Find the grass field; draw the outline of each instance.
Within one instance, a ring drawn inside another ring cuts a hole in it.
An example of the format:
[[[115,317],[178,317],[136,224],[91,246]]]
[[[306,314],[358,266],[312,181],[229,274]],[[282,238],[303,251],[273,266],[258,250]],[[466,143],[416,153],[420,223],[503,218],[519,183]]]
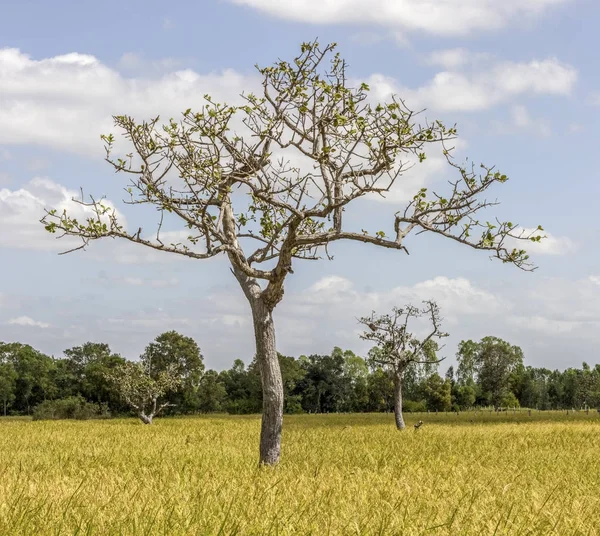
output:
[[[409,428],[401,434],[393,428],[393,415],[305,415],[285,417],[282,465],[274,469],[257,469],[258,417],[209,416],[157,420],[153,426],[143,426],[135,420],[37,422],[15,419],[0,419],[0,535],[82,535],[325,534],[433,534],[472,535],[515,534],[600,535],[600,415],[591,413],[544,413],[407,415]],[[420,418],[426,423],[416,432],[410,425]]]

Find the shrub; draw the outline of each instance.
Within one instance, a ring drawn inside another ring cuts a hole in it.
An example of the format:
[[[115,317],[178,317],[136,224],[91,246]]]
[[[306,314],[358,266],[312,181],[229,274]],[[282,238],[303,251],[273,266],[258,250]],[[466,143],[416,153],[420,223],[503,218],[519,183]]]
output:
[[[425,401],[420,401],[404,400],[402,406],[403,404],[403,411],[410,413],[427,412],[427,407]]]
[[[516,396],[512,392],[508,392],[502,397],[501,402],[501,406],[504,407],[511,408],[516,407],[520,407],[520,404]]]
[[[47,420],[70,419],[84,420],[96,418],[106,418],[110,416],[107,404],[98,404],[89,402],[80,396],[73,396],[56,400],[47,400],[36,406],[33,412],[33,420]]]

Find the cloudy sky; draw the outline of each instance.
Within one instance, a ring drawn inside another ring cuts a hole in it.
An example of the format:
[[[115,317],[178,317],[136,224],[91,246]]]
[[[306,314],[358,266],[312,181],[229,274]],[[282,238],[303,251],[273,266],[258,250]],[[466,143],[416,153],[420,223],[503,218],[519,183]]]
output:
[[[69,245],[45,233],[38,221],[46,207],[68,208],[79,191],[107,197],[121,211],[129,226],[156,229],[148,213],[122,205],[124,179],[107,168],[99,135],[113,131],[111,114],[127,114],[141,120],[160,114],[167,118],[201,105],[204,93],[228,102],[258,81],[253,65],[293,58],[302,41],[337,42],[354,78],[369,81],[373,95],[383,101],[396,92],[413,109],[427,108],[424,116],[457,123],[461,140],[456,150],[474,161],[495,165],[512,179],[491,193],[501,201],[497,215],[528,228],[543,224],[549,239],[529,249],[539,269],[531,274],[488,259],[487,255],[425,234],[407,238],[410,255],[357,244],[336,244],[333,261],[299,264],[287,282],[285,299],[276,310],[279,351],[292,355],[328,352],[336,345],[363,353],[368,349],[358,338],[357,316],[432,297],[440,303],[450,337],[444,350],[450,363],[460,339],[497,335],[523,347],[528,364],[562,368],[600,362],[600,239],[598,217],[600,190],[597,156],[600,144],[600,74],[597,63],[599,4],[594,0],[216,0],[162,2],[143,0],[73,1],[11,0],[3,3],[0,26],[0,340],[26,342],[56,357],[66,348],[90,340],[107,342],[125,357],[136,358],[147,343],[164,330],[175,329],[198,340],[209,367],[224,369],[237,357],[249,362],[254,352],[248,305],[223,259],[193,261],[114,241],[93,244],[87,251],[58,256]],[[387,200],[363,201],[353,217],[362,227],[393,226],[393,216],[412,192],[425,185],[442,191],[447,171],[433,155],[420,169],[407,173]]]

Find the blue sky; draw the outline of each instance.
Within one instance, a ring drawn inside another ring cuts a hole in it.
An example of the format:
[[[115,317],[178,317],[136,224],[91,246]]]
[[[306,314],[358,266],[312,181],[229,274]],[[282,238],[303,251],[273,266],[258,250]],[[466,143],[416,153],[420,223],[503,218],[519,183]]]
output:
[[[489,260],[486,255],[429,236],[409,237],[410,256],[356,244],[338,244],[333,262],[299,264],[286,284],[286,297],[276,310],[279,350],[294,355],[329,351],[335,344],[363,353],[368,349],[358,338],[356,316],[431,297],[439,301],[451,336],[444,351],[451,363],[459,339],[497,335],[522,346],[528,363],[553,368],[599,362],[600,264],[597,207],[600,191],[596,161],[599,140],[600,76],[597,66],[599,4],[590,0],[370,0],[229,0],[194,2],[48,2],[24,0],[4,3],[0,26],[0,295],[0,340],[21,340],[57,356],[67,347],[90,340],[105,341],[126,357],[135,358],[152,338],[170,328],[195,337],[203,350],[208,367],[227,368],[235,358],[252,359],[253,343],[248,307],[224,260],[196,261],[177,259],[113,241],[91,245],[89,251],[57,256],[66,245],[45,234],[37,222],[47,206],[67,206],[81,185],[87,193],[107,196],[133,226],[141,224],[153,231],[152,213],[121,204],[124,181],[105,165],[99,135],[111,130],[111,114],[127,113],[141,120],[160,113],[167,117],[200,105],[204,92],[229,102],[257,81],[253,66],[293,57],[302,41],[337,42],[354,78],[368,80],[374,94],[382,99],[396,92],[413,108],[427,108],[425,116],[459,124],[459,155],[497,166],[512,179],[491,194],[502,202],[496,214],[529,228],[542,223],[549,237],[541,246],[529,248],[540,269],[530,274]],[[423,167],[407,173],[389,201],[360,201],[351,222],[369,228],[388,226],[408,195],[424,185],[442,190],[447,171],[433,155]]]

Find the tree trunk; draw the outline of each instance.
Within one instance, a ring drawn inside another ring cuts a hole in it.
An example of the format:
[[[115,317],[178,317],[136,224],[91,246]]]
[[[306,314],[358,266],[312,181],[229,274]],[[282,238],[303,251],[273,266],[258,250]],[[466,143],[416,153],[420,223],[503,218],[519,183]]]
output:
[[[8,401],[4,400],[4,415],[6,418],[7,414],[7,402]]]
[[[275,342],[275,330],[272,315],[272,310],[265,305],[262,299],[258,298],[251,301],[256,345],[256,357],[260,372],[263,397],[263,406],[260,441],[260,465],[274,465],[278,463],[280,457],[284,399],[283,384]]]
[[[394,377],[394,409],[395,421],[397,429],[401,430],[405,429],[405,423],[403,418],[402,409],[402,373],[396,373]]]
[[[141,412],[139,415],[139,417],[144,424],[152,424],[153,416],[152,414],[148,415],[144,414],[146,413]]]

